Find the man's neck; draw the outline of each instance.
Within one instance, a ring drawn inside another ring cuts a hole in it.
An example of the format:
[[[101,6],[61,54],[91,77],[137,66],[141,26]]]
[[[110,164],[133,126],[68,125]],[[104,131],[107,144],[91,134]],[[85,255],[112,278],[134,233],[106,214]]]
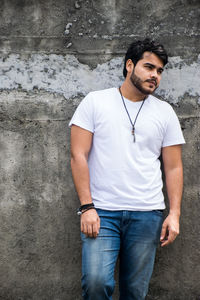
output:
[[[144,100],[146,97],[147,99],[147,95],[145,95],[138,90],[133,84],[125,80],[121,87],[120,88],[122,94],[124,98],[125,98],[131,101],[136,102]]]

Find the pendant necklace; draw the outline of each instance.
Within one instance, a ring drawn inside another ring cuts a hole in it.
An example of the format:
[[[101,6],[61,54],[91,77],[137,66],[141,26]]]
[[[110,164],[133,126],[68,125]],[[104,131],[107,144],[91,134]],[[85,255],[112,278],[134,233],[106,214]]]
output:
[[[135,129],[135,125],[139,114],[144,104],[146,97],[144,98],[135,118],[134,123],[132,120],[129,113],[125,103],[124,98],[121,91],[121,87],[119,87],[119,90],[123,104],[127,114],[130,122],[132,126],[132,131],[131,131],[133,136],[133,140],[134,144],[136,142]]]

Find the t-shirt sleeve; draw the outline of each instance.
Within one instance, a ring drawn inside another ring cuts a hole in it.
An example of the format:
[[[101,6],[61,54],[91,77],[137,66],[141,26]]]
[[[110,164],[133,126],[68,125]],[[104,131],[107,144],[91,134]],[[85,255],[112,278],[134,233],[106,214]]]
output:
[[[94,127],[93,108],[93,103],[92,98],[90,92],[81,102],[77,108],[70,122],[69,121],[69,126],[70,128],[73,124],[78,126],[91,132],[94,133]]]
[[[162,147],[172,146],[173,145],[184,144],[185,142],[181,128],[180,123],[176,114],[171,106],[170,105],[169,116],[166,126],[166,129],[163,142]]]

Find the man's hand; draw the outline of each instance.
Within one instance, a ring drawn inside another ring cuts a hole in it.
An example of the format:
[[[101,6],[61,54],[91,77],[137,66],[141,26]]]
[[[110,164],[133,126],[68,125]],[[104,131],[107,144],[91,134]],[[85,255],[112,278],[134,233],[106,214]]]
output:
[[[173,214],[169,214],[167,218],[164,221],[162,226],[161,237],[160,236],[161,245],[162,247],[168,245],[174,241],[179,233],[179,215]]]
[[[94,209],[89,209],[88,211],[84,212],[81,216],[81,232],[85,234],[87,236],[92,238],[96,238],[99,233],[100,223],[100,219],[98,215],[96,210]]]

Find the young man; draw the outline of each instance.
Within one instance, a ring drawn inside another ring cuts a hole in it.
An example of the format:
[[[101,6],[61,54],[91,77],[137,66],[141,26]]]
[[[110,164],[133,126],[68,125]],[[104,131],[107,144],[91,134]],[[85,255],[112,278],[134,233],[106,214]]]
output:
[[[79,211],[81,215],[82,249],[82,279],[83,299],[92,300],[112,299],[112,295],[114,288],[114,270],[118,255],[120,259],[119,283],[120,291],[120,300],[141,300],[145,298],[152,273],[157,245],[161,241],[161,246],[165,246],[174,241],[179,232],[179,222],[183,180],[181,154],[181,146],[184,142],[178,119],[170,105],[156,98],[152,94],[159,85],[164,67],[168,59],[166,52],[162,45],[146,39],[132,43],[126,53],[123,73],[125,80],[120,88],[113,88],[89,93],[79,105],[70,123],[71,129],[71,165],[74,182],[81,204]],[[162,211],[165,207],[162,189],[162,177],[159,158],[162,153],[166,183],[170,207],[169,214],[164,221]]]

